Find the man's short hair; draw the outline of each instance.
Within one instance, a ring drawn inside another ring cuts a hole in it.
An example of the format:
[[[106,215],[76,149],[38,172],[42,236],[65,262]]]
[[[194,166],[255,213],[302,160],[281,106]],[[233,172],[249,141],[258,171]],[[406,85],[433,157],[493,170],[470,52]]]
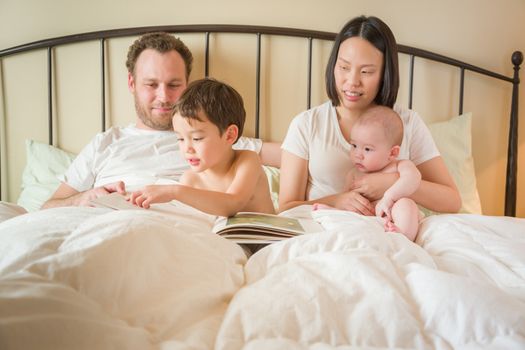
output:
[[[186,79],[188,80],[192,69],[193,57],[191,52],[185,44],[179,39],[168,33],[162,32],[151,33],[145,34],[138,38],[129,48],[127,56],[126,65],[128,72],[134,76],[135,72],[135,65],[138,58],[143,51],[147,49],[152,49],[160,53],[165,53],[171,51],[175,51],[179,53],[185,62],[186,74]]]
[[[234,88],[227,84],[211,78],[204,78],[190,83],[176,104],[174,109],[174,113],[178,113],[184,118],[202,121],[198,114],[203,111],[209,121],[218,127],[221,135],[232,124],[238,126],[238,138],[242,135],[246,114],[242,97]]]

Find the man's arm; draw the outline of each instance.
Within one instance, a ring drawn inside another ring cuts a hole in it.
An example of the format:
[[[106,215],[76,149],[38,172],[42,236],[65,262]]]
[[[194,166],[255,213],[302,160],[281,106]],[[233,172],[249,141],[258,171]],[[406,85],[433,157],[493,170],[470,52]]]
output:
[[[79,192],[67,184],[62,182],[51,198],[42,205],[41,209],[45,209],[57,207],[74,206],[90,206],[90,201],[101,196],[114,192],[118,192],[125,195],[125,184],[120,180],[119,182],[109,184],[82,192]]]
[[[265,142],[261,139],[241,136],[233,146],[233,149],[238,150],[250,150],[258,153],[260,158],[263,165],[271,166],[279,168],[281,161],[281,142]]]
[[[261,150],[259,155],[263,165],[272,166],[280,169],[281,163],[281,142],[263,142]]]

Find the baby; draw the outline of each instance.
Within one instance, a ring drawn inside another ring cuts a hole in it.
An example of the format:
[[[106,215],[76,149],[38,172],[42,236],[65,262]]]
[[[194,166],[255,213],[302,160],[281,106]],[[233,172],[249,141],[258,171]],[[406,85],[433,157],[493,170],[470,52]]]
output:
[[[242,98],[238,92],[230,86],[213,79],[203,79],[192,82],[182,95],[175,107],[173,119],[173,128],[178,137],[180,147],[190,166],[180,179],[180,185],[151,185],[131,194],[130,201],[134,204],[146,208],[155,203],[177,200],[210,214],[221,216],[232,216],[241,211],[274,213],[274,207],[270,195],[268,182],[258,155],[253,151],[235,150],[231,147],[241,136],[245,120],[245,111]]]
[[[421,174],[414,164],[409,160],[397,160],[403,136],[403,124],[398,114],[390,108],[383,106],[374,106],[367,110],[354,124],[351,131],[351,158],[354,166],[347,178],[345,189],[350,191],[355,180],[366,173],[379,172],[386,173],[399,172],[399,178],[384,194],[382,198],[374,203],[376,216],[385,218],[385,230],[391,232],[400,232],[413,241],[417,235],[420,217],[419,209],[414,201],[408,197],[420,186]],[[326,208],[324,205],[315,204],[314,209]]]

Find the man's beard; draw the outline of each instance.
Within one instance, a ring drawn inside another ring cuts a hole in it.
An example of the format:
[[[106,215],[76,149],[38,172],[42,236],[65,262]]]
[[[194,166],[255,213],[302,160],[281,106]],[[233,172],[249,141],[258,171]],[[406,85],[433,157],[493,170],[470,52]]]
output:
[[[165,113],[156,117],[152,117],[151,111],[140,104],[136,96],[135,95],[134,101],[137,115],[143,123],[143,124],[152,129],[157,130],[163,131],[168,130],[172,130],[172,122],[173,112]],[[162,107],[173,107],[169,104],[163,104]]]

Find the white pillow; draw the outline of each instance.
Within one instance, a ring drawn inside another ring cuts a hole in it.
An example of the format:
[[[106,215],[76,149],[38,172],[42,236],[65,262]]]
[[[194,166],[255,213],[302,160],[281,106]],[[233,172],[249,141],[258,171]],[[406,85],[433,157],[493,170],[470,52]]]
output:
[[[472,154],[471,131],[471,125],[472,113],[465,113],[465,114],[454,117],[447,121],[427,125],[448,169],[456,183],[462,199],[462,206],[459,212],[464,213],[482,214],[481,204],[476,184],[476,178]]]
[[[60,183],[57,177],[65,172],[73,160],[75,155],[50,145],[31,140],[26,140],[26,165],[23,172],[22,179],[22,190],[17,202],[17,204],[23,207],[29,212],[38,210],[45,201],[48,200],[58,187]]]
[[[275,167],[269,166],[264,165],[263,168],[268,180],[270,193],[273,204],[276,211],[278,210],[278,200],[280,180],[280,169]]]

